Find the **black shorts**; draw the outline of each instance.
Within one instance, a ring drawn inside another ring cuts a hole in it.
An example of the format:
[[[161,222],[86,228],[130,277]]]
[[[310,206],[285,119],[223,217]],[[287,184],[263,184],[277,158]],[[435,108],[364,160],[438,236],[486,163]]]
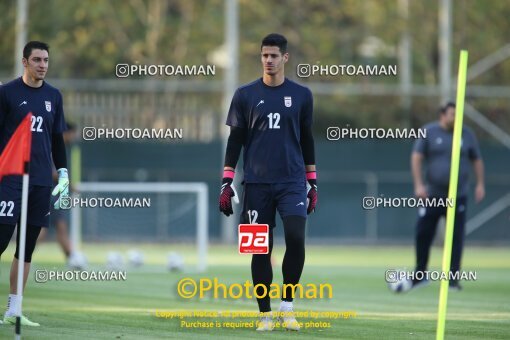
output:
[[[51,187],[35,185],[29,185],[27,212],[27,224],[42,227],[48,227],[49,223],[50,209]],[[22,186],[18,184],[14,184],[8,181],[4,181],[0,183],[0,224],[6,224],[13,225],[17,224],[20,219],[21,210]]]
[[[298,216],[307,217],[307,196],[306,181],[301,183],[262,184],[256,183],[246,183],[244,187],[241,217],[241,224],[268,224],[272,229],[275,225],[275,219],[277,210],[282,218],[289,216]]]

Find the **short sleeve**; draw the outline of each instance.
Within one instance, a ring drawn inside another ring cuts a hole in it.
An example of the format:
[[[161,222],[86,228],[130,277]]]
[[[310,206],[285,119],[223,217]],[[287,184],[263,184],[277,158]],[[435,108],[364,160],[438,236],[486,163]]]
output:
[[[426,138],[418,138],[414,143],[413,147],[413,151],[425,155],[427,154],[427,149],[428,145],[427,140]]]
[[[476,137],[472,131],[468,129],[466,129],[466,134],[470,140],[469,144],[468,155],[470,159],[471,160],[475,160],[481,158],[481,153],[480,149],[479,144]]]
[[[243,128],[247,128],[247,124],[245,116],[245,112],[243,103],[242,96],[239,89],[237,89],[232,99],[227,118],[226,125]]]
[[[313,96],[310,90],[308,88],[307,91],[307,95],[304,103],[303,104],[301,119],[301,126],[304,127],[308,127],[312,125],[313,121]]]
[[[53,122],[52,133],[63,133],[66,129],[66,125],[64,116],[63,105],[63,101],[62,96],[60,92],[58,92],[58,95],[56,109],[55,117]]]

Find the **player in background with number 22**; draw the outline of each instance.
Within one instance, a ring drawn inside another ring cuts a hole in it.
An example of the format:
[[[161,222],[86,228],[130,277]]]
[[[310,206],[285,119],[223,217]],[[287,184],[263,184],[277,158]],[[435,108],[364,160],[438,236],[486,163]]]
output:
[[[50,201],[51,195],[58,197],[55,207],[59,208],[60,198],[69,195],[68,188],[69,184],[65,146],[62,134],[66,127],[64,117],[62,96],[59,90],[44,81],[49,63],[49,46],[43,42],[31,41],[24,48],[22,61],[24,68],[24,75],[0,87],[0,153],[4,149],[17,127],[30,111],[33,115],[31,127],[32,137],[30,160],[27,223],[24,265],[24,287],[28,278],[32,256],[41,228],[48,227],[50,212]],[[21,176],[5,176],[0,184],[0,256],[5,251],[19,221],[21,210],[22,182]],[[18,230],[16,249],[10,272],[10,291],[7,307],[3,322],[7,324],[15,324],[18,301],[17,290],[19,234]],[[58,184],[52,191],[52,161],[58,171]],[[21,326],[38,326],[40,325],[21,315]]]

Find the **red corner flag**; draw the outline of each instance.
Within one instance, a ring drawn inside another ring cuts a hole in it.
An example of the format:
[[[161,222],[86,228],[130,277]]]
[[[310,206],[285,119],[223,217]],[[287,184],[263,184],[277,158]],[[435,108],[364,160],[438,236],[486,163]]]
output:
[[[0,182],[4,175],[22,175],[29,172],[25,165],[30,161],[31,141],[32,137],[31,130],[31,121],[32,113],[28,113],[26,117],[22,121],[10,139],[0,156]]]

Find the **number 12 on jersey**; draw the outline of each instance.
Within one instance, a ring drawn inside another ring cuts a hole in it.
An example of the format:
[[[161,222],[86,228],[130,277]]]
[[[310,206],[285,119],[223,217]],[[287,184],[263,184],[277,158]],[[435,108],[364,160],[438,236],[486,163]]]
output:
[[[278,113],[271,113],[267,115],[267,116],[269,120],[269,129],[280,129],[280,124],[279,126],[280,118],[280,114]]]

